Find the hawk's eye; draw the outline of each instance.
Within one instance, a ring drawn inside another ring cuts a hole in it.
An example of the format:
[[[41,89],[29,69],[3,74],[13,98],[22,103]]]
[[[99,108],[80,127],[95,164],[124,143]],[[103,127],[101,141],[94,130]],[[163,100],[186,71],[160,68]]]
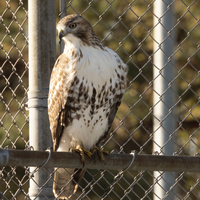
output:
[[[72,24],[71,25],[70,23],[69,28],[73,29],[76,28],[77,24],[75,23]]]

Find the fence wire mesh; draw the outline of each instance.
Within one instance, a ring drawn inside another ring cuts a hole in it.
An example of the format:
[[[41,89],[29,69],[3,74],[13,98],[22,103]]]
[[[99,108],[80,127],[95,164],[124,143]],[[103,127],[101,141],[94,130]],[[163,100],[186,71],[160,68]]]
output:
[[[4,148],[13,148],[22,149],[27,148],[29,142],[28,135],[28,113],[25,108],[25,104],[27,100],[28,80],[28,32],[27,34],[28,18],[27,3],[22,1],[1,1],[0,4],[0,72],[0,145]],[[18,168],[16,167],[5,167],[1,169],[0,176],[0,190],[3,194],[2,199],[21,199],[21,194],[27,193],[28,183],[24,188],[24,181],[27,182],[26,173],[28,169],[23,167]]]
[[[96,33],[106,46],[116,51],[129,67],[127,90],[112,127],[109,140],[101,147],[121,154],[129,153],[133,150],[137,150],[139,154],[152,154],[153,145],[158,145],[161,153],[165,145],[160,147],[154,140],[153,121],[155,117],[153,110],[155,106],[153,100],[153,85],[156,78],[153,78],[153,67],[159,67],[154,65],[153,58],[155,52],[153,44],[156,40],[153,33],[157,25],[153,25],[153,18],[157,17],[152,9],[156,1],[148,0],[122,0],[104,1],[75,0],[67,2],[67,14],[78,13],[87,19],[92,25]],[[168,37],[173,38],[174,46],[173,54],[168,56],[169,61],[175,60],[173,65],[175,76],[172,81],[168,83],[168,88],[175,83],[174,93],[176,98],[174,105],[168,109],[173,111],[173,118],[176,123],[176,128],[166,143],[172,140],[174,145],[174,156],[179,155],[199,156],[200,150],[199,121],[200,81],[199,72],[200,54],[199,50],[200,46],[199,0],[176,0],[172,1],[163,1],[173,16],[174,26],[168,33]],[[28,1],[16,0],[1,0],[0,5],[0,52],[0,144],[2,148],[29,149],[28,122],[28,112],[26,108],[28,85]],[[184,173],[180,168],[180,173],[169,173],[165,177],[163,172],[158,172],[158,176],[148,171],[131,171],[97,170],[87,170],[73,199],[152,199],[156,197],[160,199],[173,199],[169,196],[173,193],[174,199],[195,200],[200,198],[200,175],[196,173]],[[39,170],[44,170],[49,177],[40,188],[38,196],[42,194],[47,198],[43,192],[46,183],[53,180],[53,174],[44,168],[36,168],[31,174],[28,167],[15,167],[1,167],[0,178],[1,199],[30,199],[28,192],[29,180],[32,179],[37,184],[34,174]],[[165,196],[161,198],[154,189],[155,184],[159,184],[160,178],[169,185],[169,190],[165,191]],[[173,184],[168,183],[169,177],[173,180]],[[172,32],[176,35],[172,37]]]

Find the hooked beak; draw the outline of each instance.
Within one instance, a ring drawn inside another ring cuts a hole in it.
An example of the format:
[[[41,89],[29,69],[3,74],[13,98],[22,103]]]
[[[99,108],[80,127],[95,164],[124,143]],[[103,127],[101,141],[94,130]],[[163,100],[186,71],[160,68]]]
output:
[[[63,36],[64,36],[62,32],[59,32],[59,38],[61,42]]]

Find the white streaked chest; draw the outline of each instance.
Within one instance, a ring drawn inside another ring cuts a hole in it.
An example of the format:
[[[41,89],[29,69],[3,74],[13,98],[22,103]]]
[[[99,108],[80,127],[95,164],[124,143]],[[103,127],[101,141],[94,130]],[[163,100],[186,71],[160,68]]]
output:
[[[75,49],[79,54],[79,58],[77,58],[76,62],[72,59],[74,73],[73,78],[74,81],[69,90],[66,103],[72,108],[70,112],[70,116],[72,119],[71,123],[65,128],[61,139],[60,144],[59,150],[67,151],[70,147],[74,147],[80,144],[87,149],[91,149],[98,142],[99,138],[104,135],[108,128],[108,120],[110,109],[115,102],[115,96],[124,92],[125,84],[122,80],[122,75],[124,79],[126,73],[124,69],[125,66],[116,54],[116,53],[109,49],[107,47],[105,52],[100,49],[96,49],[88,46],[84,46]],[[118,66],[121,65],[121,68]],[[80,59],[81,53],[82,55]]]

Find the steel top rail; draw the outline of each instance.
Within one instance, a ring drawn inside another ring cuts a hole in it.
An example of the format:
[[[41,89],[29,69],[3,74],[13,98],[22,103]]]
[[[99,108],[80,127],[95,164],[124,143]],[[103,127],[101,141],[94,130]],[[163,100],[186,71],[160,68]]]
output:
[[[135,170],[158,171],[181,172],[183,171],[186,172],[200,172],[200,157],[182,156],[172,156],[150,155],[135,155],[135,160],[129,168],[129,170]],[[49,152],[45,151],[32,151],[14,150],[0,149],[0,167],[7,166],[42,166],[47,160],[49,156]],[[84,168],[89,169],[100,169],[121,170],[125,169],[131,163],[132,159],[132,155],[126,154],[112,154],[112,152],[109,156],[105,155],[106,164],[101,163],[98,156],[95,161],[92,160],[87,157],[85,159],[85,164]],[[74,154],[67,152],[51,152],[51,156],[45,166],[45,167],[78,168],[83,168],[83,164],[81,163],[79,154]]]

